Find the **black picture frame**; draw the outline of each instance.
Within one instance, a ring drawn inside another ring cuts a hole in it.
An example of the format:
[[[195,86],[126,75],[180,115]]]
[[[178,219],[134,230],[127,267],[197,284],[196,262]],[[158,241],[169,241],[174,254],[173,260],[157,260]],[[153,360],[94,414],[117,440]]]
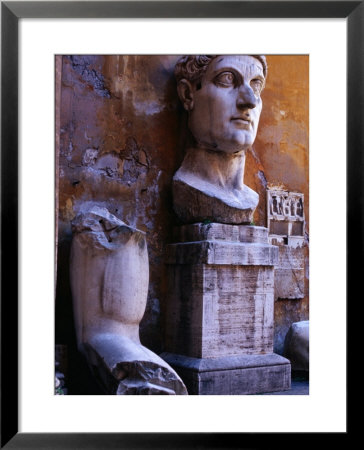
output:
[[[18,239],[18,28],[18,21],[22,18],[240,18],[347,18],[347,72],[348,76],[347,99],[347,206],[346,214],[347,228],[347,313],[349,298],[361,292],[359,283],[363,273],[363,196],[364,100],[364,1],[196,1],[191,2],[139,1],[50,2],[44,1],[32,2],[3,1],[1,5],[1,448],[12,449],[99,449],[114,448],[123,449],[150,448],[162,449],[167,448],[271,448],[267,443],[279,438],[281,448],[293,437],[289,434],[221,433],[90,433],[18,433]],[[336,443],[349,436],[349,412],[347,418],[347,433],[339,433],[335,438]],[[300,445],[312,436],[309,432],[300,437]],[[314,437],[317,444],[319,436],[317,432]],[[348,344],[348,356],[352,347]]]

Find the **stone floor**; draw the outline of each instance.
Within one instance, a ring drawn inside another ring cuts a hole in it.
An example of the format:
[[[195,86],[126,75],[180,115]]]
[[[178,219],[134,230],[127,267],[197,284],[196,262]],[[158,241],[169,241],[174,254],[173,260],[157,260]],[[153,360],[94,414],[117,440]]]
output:
[[[309,380],[302,377],[295,377],[297,378],[292,378],[291,385],[291,389],[289,390],[270,393],[262,394],[263,395],[309,395]]]

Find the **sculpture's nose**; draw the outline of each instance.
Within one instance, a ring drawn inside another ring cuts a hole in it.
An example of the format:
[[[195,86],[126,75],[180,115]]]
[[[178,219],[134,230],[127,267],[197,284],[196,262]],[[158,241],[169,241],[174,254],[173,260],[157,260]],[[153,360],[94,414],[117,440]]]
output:
[[[237,102],[237,107],[240,109],[252,109],[256,107],[257,105],[257,98],[256,98],[252,89],[249,85],[248,85],[244,83],[239,87],[238,91]]]

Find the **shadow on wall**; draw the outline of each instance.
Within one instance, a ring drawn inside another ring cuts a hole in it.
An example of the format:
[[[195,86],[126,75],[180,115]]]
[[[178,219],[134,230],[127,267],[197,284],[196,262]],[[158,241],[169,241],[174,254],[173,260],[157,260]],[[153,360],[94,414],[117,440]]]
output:
[[[70,248],[71,240],[64,240],[59,243],[58,252],[58,261],[57,265],[58,269],[56,297],[57,298],[55,312],[56,321],[55,322],[55,341],[65,346],[67,351],[67,362],[66,385],[68,395],[101,395],[102,391],[94,379],[85,361],[79,352],[77,348],[73,314],[72,298],[70,289],[69,268]]]

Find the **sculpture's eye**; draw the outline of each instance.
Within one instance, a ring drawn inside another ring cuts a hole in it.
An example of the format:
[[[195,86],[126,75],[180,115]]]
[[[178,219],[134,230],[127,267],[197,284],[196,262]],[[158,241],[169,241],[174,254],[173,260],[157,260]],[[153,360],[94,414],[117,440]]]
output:
[[[259,78],[258,78],[251,80],[250,84],[253,91],[255,95],[260,95],[261,92],[263,88],[263,80]]]
[[[215,80],[217,84],[228,87],[233,86],[235,83],[235,75],[231,72],[222,72],[217,76]]]

